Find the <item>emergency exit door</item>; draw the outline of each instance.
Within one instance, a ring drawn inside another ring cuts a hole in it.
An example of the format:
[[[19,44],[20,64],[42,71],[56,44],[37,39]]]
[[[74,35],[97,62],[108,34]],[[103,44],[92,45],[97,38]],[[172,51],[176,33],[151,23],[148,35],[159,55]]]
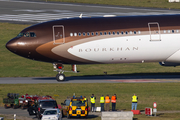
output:
[[[152,23],[148,23],[149,30],[150,36],[150,41],[161,41],[160,27],[158,22],[154,22]]]
[[[62,25],[54,25],[53,28],[53,38],[54,44],[61,44],[65,43],[65,39],[64,26]]]

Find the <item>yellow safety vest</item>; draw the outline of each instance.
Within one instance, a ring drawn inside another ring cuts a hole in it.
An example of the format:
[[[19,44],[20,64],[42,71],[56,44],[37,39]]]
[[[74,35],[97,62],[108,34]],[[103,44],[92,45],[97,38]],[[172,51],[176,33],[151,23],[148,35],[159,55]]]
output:
[[[91,103],[95,103],[95,97],[91,98],[90,96]]]
[[[137,96],[133,95],[135,96],[132,96],[132,102],[137,102]]]
[[[100,103],[104,103],[105,101],[104,97],[100,97]]]

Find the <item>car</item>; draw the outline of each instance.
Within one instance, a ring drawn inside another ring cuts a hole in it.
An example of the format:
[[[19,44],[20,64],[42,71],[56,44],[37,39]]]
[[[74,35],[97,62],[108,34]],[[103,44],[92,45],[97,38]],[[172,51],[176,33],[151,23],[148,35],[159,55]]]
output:
[[[37,115],[35,116],[39,119],[41,119],[43,112],[47,109],[58,108],[58,106],[56,100],[53,99],[49,97],[45,96],[46,97],[39,97],[35,103],[33,104],[35,105],[30,106],[28,109],[29,115]]]
[[[41,120],[62,120],[62,115],[61,111],[57,108],[55,109],[47,109],[43,112]]]

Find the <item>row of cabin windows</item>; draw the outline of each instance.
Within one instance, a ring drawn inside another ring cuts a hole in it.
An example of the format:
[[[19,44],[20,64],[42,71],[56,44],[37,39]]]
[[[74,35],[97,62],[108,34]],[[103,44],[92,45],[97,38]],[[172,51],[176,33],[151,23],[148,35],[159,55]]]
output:
[[[121,32],[94,32],[96,33],[93,32],[89,33],[91,32],[84,33],[86,32],[80,33],[82,32],[76,33],[72,34],[74,33],[70,33],[70,36],[86,36],[86,35],[88,36],[93,35],[91,36],[97,35],[95,36],[102,35],[117,35],[115,34],[119,35],[122,34],[120,35],[127,34],[141,34],[141,31],[139,31],[135,32],[137,31],[132,32],[134,31],[126,32],[128,31],[124,32],[123,31]]]
[[[89,33],[91,32],[84,33],[86,32],[80,33],[82,32],[76,33],[72,34],[74,33],[70,33],[70,36],[86,36],[86,35],[88,36],[93,35],[91,36],[97,35],[95,36],[102,35],[117,35],[115,34],[119,35],[122,34],[120,35],[129,34],[141,34],[141,31],[133,31],[135,32],[131,31],[127,32],[128,31],[124,32],[123,31],[121,32],[117,32],[119,31],[115,32],[94,32],[96,33],[93,32]],[[164,30],[164,33],[179,33],[179,30]]]
[[[179,30],[164,30],[164,33],[179,33]]]

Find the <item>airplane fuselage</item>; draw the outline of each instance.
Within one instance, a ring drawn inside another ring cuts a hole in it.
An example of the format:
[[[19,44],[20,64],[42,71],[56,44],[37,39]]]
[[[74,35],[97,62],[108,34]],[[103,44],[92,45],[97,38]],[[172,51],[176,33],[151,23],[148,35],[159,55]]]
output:
[[[129,63],[152,62],[165,62],[180,63],[180,15],[155,15],[151,16],[133,16],[111,17],[83,18],[79,18],[63,19],[37,24],[29,27],[21,31],[19,35],[8,42],[6,46],[11,51],[19,55],[30,59],[54,63],[71,64],[88,64],[121,63]]]

